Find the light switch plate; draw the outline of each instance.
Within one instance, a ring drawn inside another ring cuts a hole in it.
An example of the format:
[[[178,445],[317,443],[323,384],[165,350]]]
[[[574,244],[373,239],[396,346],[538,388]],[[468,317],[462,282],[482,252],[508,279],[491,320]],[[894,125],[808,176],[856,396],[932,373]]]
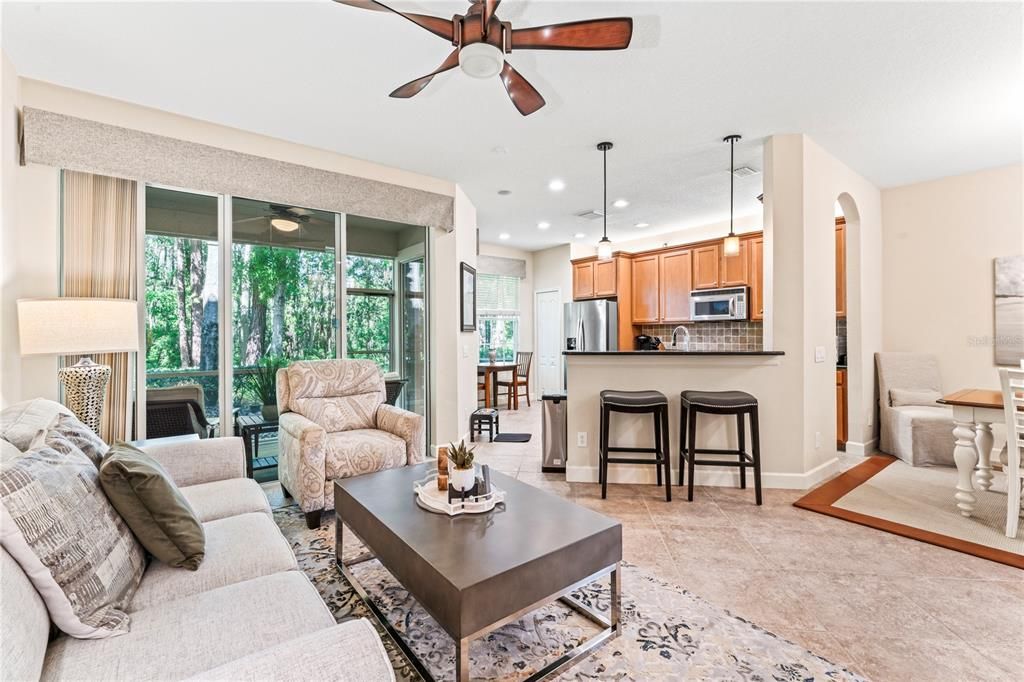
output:
[[[824,346],[815,346],[815,363],[821,363],[825,362],[826,354],[826,350]]]

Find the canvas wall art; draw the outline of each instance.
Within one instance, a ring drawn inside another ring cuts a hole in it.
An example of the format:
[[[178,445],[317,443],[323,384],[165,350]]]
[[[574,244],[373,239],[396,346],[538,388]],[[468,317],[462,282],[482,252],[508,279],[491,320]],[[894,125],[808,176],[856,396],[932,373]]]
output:
[[[1016,365],[1024,359],[1024,255],[995,258],[995,364],[1000,365]]]

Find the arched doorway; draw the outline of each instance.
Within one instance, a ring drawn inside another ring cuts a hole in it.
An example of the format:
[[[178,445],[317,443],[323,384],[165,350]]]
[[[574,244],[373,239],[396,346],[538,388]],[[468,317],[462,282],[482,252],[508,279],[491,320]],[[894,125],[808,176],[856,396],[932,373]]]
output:
[[[861,218],[856,202],[849,193],[843,192],[836,197],[836,327],[837,349],[837,441],[842,441],[842,446],[849,454],[864,455],[872,438],[871,399],[865,394],[874,392],[873,371],[863,354],[861,278],[862,266],[861,231]]]

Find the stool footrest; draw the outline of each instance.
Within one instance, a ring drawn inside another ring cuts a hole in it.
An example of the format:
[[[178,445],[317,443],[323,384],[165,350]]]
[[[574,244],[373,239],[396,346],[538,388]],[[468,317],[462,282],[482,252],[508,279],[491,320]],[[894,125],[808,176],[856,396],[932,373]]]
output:
[[[660,457],[653,458],[607,458],[607,463],[638,464],[646,464],[661,463],[665,461],[665,457]]]
[[[733,455],[748,454],[741,450],[712,449],[704,448],[693,449],[692,451],[698,454],[710,454]],[[683,454],[691,452],[690,447],[685,447],[680,450],[685,453]]]
[[[637,448],[615,447],[609,447],[605,449],[608,452],[630,452],[653,453],[660,452],[660,450],[653,448]]]
[[[721,466],[742,467],[754,467],[756,464],[752,461],[733,461],[711,460],[700,460],[696,459],[692,461],[696,465]]]

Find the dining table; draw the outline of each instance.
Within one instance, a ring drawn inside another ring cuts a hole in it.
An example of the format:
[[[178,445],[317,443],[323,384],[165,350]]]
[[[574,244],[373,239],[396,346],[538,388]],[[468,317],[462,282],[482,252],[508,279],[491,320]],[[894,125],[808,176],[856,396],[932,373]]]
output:
[[[514,361],[502,361],[498,360],[494,361],[479,362],[478,367],[478,374],[484,374],[484,406],[488,408],[497,406],[498,398],[498,374],[502,372],[514,372],[518,364]]]
[[[961,515],[968,517],[972,516],[977,504],[974,485],[975,480],[979,489],[985,491],[990,489],[993,477],[991,463],[991,453],[993,446],[992,424],[1005,422],[1004,404],[1002,392],[997,390],[969,388],[960,390],[945,396],[936,402],[952,407],[954,424],[953,435],[955,442],[954,459],[958,472],[958,480],[954,497]]]

